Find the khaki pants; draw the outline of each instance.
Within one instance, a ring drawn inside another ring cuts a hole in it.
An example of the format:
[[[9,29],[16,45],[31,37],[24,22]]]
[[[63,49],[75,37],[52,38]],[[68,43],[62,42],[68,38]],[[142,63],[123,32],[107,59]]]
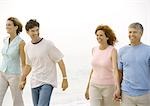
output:
[[[2,103],[6,92],[8,88],[8,85],[10,87],[10,91],[11,91],[13,102],[13,106],[24,106],[23,99],[22,98],[22,94],[18,87],[19,80],[20,76],[18,75],[9,74],[1,72],[0,73],[0,106],[2,106]]]
[[[105,86],[92,83],[90,83],[89,93],[90,99],[90,106],[118,106],[120,105],[119,102],[117,102],[113,101],[114,86],[112,85],[107,85]]]
[[[150,106],[150,93],[140,96],[130,96],[124,93],[122,93],[122,99],[121,106]]]

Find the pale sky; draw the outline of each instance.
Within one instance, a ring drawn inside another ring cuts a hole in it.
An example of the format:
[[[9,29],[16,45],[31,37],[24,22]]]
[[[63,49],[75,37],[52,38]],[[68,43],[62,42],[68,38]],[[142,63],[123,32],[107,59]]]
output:
[[[142,41],[150,45],[150,12],[147,10],[150,10],[150,0],[0,0],[0,15],[1,13],[0,20],[0,38],[7,36],[5,28],[5,24],[8,17],[13,16],[18,18],[24,25],[29,19],[33,18],[40,22],[41,26],[40,29],[41,33],[41,37],[47,38],[53,41],[65,54],[70,55],[76,55],[78,52],[78,55],[89,55],[92,47],[98,44],[97,43],[94,33],[96,26],[102,24],[107,24],[113,29],[117,36],[119,43],[118,42],[119,48],[128,43],[128,34],[127,29],[129,24],[133,22],[139,22],[143,24],[145,30],[143,36]],[[26,41],[27,37],[25,30],[23,31],[22,36]]]

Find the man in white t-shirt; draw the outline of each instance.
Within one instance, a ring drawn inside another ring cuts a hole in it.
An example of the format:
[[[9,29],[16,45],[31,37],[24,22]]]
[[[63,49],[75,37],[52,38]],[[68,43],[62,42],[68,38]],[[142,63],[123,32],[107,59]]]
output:
[[[19,85],[20,89],[23,89],[25,85],[27,76],[32,70],[31,83],[32,97],[34,106],[49,106],[49,104],[53,88],[57,86],[57,77],[56,64],[57,62],[61,70],[63,78],[62,85],[63,92],[68,86],[68,84],[66,72],[65,65],[62,58],[63,58],[63,54],[59,51],[51,41],[44,39],[39,37],[39,27],[40,27],[39,23],[35,20],[32,19],[27,22],[25,27],[28,35],[31,37],[31,42],[29,43],[25,46],[26,60],[26,65],[21,77],[20,83]]]

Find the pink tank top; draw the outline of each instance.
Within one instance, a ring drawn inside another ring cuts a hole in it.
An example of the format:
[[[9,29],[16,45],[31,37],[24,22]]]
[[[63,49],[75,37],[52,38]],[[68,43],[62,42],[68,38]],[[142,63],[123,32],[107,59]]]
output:
[[[91,77],[91,82],[96,84],[105,85],[114,85],[114,80],[112,66],[111,56],[113,48],[115,47],[111,46],[108,46],[106,49],[102,50],[99,49],[99,47],[94,47],[92,51],[92,59],[91,63],[92,65],[93,73]]]

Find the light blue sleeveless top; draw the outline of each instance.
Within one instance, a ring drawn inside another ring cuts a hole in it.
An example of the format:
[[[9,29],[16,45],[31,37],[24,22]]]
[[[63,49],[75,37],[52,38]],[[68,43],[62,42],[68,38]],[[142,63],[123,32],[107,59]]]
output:
[[[20,66],[20,61],[19,46],[21,40],[22,42],[22,40],[19,35],[15,37],[10,43],[9,45],[9,37],[5,38],[3,41],[2,56],[3,57],[1,66],[0,67],[0,71],[9,73],[14,74],[20,74],[21,71]]]

